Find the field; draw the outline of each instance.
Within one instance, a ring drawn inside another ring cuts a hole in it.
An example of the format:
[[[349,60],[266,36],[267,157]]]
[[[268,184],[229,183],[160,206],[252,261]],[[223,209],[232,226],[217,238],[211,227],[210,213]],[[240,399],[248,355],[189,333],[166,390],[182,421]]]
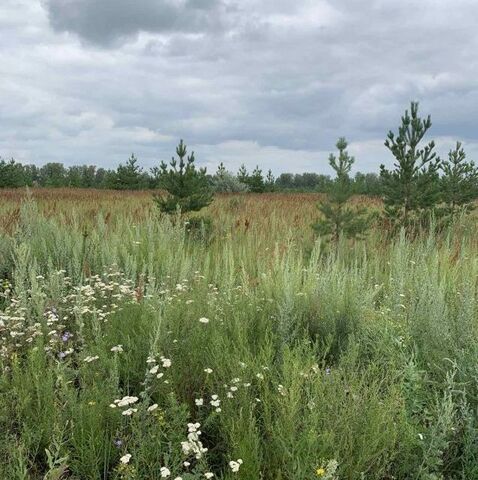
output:
[[[61,190],[0,190],[0,280],[0,398],[0,479],[238,479],[263,480],[352,479],[478,479],[478,240],[475,217],[461,218],[446,231],[407,239],[403,234],[390,238],[377,227],[362,241],[341,241],[335,248],[315,237],[310,226],[317,216],[317,194],[222,195],[201,214],[212,218],[211,228],[190,230],[180,219],[159,216],[148,192]],[[356,197],[355,201],[380,211],[380,201]]]

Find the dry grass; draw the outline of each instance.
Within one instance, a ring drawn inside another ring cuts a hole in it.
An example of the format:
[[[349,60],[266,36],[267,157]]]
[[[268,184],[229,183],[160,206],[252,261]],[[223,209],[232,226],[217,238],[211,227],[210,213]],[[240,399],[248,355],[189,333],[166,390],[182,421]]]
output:
[[[135,223],[140,222],[157,213],[156,209],[152,201],[152,191],[128,191],[62,188],[55,189],[39,188],[30,190],[22,189],[0,189],[0,231],[10,234],[18,223],[21,203],[31,196],[35,200],[42,215],[48,218],[54,217],[66,224],[71,223],[73,210],[79,217],[80,222],[88,224],[95,220],[100,213],[108,224],[125,215],[133,219]],[[222,227],[227,227],[233,230],[242,229],[247,230],[276,228],[278,221],[286,229],[297,229],[311,224],[317,217],[316,204],[324,195],[315,193],[269,193],[265,194],[219,194],[208,208],[200,214],[209,215]],[[380,200],[363,197],[356,197],[352,201],[358,205],[367,205],[374,208],[380,208]]]

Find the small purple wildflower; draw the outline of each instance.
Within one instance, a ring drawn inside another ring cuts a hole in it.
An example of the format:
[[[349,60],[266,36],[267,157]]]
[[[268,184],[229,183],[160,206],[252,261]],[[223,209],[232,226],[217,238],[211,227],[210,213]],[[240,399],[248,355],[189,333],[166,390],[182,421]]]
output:
[[[62,334],[62,336],[61,337],[63,342],[67,342],[73,335],[70,332],[66,331]]]
[[[331,368],[327,367],[325,370],[326,375],[330,375],[331,373]]]
[[[114,445],[118,448],[119,448],[123,445],[123,441],[119,438],[116,438],[114,441]]]
[[[58,353],[58,357],[61,359],[64,359],[66,357],[66,353],[61,351],[61,352]]]

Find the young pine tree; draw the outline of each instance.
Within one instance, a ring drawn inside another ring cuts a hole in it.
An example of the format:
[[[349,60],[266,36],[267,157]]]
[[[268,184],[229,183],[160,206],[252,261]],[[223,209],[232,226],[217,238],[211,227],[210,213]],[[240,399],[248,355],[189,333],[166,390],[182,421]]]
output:
[[[242,164],[239,169],[237,174],[237,178],[239,181],[240,182],[246,185],[248,185],[249,174],[248,173],[246,168],[244,164]]]
[[[172,158],[169,169],[166,163],[162,162],[157,175],[160,187],[168,192],[166,197],[155,195],[154,199],[158,207],[162,212],[170,214],[175,213],[178,209],[183,213],[191,211],[198,211],[210,204],[213,199],[213,193],[207,177],[205,168],[196,169],[194,162],[195,162],[194,151],[187,157],[187,148],[182,139],[176,149],[176,153],[179,159]]]
[[[115,188],[122,190],[136,190],[141,188],[142,184],[142,171],[141,167],[137,163],[137,159],[133,152],[125,165],[121,164],[118,167],[116,173]]]
[[[319,204],[318,207],[322,214],[322,218],[313,226],[314,230],[321,235],[328,236],[335,244],[342,235],[348,238],[354,238],[360,235],[369,227],[371,218],[364,208],[350,208],[348,201],[352,195],[351,185],[351,181],[349,176],[351,168],[354,162],[354,157],[350,156],[347,151],[347,140],[341,136],[335,145],[339,151],[338,157],[333,154],[329,155],[329,163],[336,173],[336,177],[331,186],[327,200]]]
[[[275,178],[271,170],[272,169],[269,169],[266,176],[265,181],[265,191],[269,192],[273,192],[275,189]]]
[[[467,162],[465,152],[460,142],[457,142],[455,149],[450,151],[448,155],[448,160],[442,162],[442,167],[443,174],[440,180],[442,199],[445,205],[445,212],[450,218],[454,218],[458,211],[463,211],[468,214],[474,207],[473,201],[478,195],[478,168],[473,161]]]
[[[262,174],[262,170],[257,166],[256,166],[251,175],[248,177],[247,182],[250,191],[256,193],[263,193],[265,190],[265,186],[264,179]]]
[[[215,176],[218,178],[222,180],[227,174],[228,173],[223,163],[224,162],[221,162],[218,167]]]
[[[423,147],[419,146],[424,136],[431,126],[430,116],[422,120],[418,115],[418,103],[411,102],[410,114],[407,109],[401,121],[397,137],[390,131],[384,145],[391,151],[395,159],[394,167],[391,171],[381,164],[380,169],[385,206],[385,215],[394,225],[403,226],[407,229],[418,222],[422,223],[437,204],[440,196],[439,174],[440,160],[434,151],[435,143],[431,141]]]

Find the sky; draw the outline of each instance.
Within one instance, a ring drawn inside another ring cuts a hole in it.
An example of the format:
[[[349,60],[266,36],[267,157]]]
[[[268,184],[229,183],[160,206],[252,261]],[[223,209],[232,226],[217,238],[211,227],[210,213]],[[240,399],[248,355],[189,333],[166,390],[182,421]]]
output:
[[[431,116],[433,124],[427,139],[435,139],[438,152],[444,156],[457,140],[462,141],[470,159],[478,159],[478,0],[36,0],[0,0],[0,156],[38,165],[53,161],[71,165],[82,163],[114,168],[134,152],[143,167],[150,168],[171,157],[180,138],[195,152],[197,163],[213,172],[221,161],[234,173],[243,162],[251,170],[257,163],[265,171],[330,173],[327,159],[339,136],[345,136],[356,159],[354,169],[366,172],[378,171],[379,164],[393,165],[393,158],[383,144],[387,132],[398,128],[401,116],[412,100],[420,102],[420,113]]]

